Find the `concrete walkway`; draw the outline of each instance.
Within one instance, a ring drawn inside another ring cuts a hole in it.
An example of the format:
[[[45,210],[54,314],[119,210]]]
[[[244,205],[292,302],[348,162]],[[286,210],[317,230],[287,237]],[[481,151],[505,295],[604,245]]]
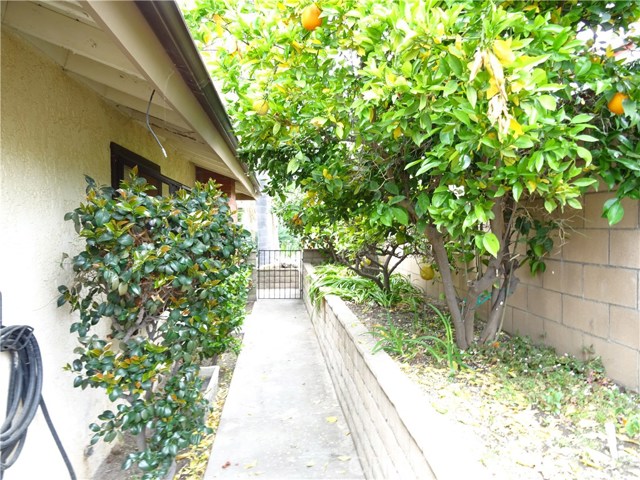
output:
[[[364,475],[307,313],[302,300],[258,300],[245,323],[243,349],[238,359],[204,479],[363,479]]]

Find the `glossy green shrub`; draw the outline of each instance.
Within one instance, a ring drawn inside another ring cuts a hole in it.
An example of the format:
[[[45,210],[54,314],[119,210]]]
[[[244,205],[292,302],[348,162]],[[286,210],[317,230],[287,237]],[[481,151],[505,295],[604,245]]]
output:
[[[134,176],[117,191],[107,187],[99,187],[89,178],[86,201],[64,218],[72,220],[80,237],[85,240],[85,249],[72,258],[74,278],[70,285],[59,287],[59,306],[67,303],[80,314],[70,331],[78,336],[79,345],[74,351],[76,358],[67,368],[76,373],[74,387],[103,388],[115,407],[102,413],[90,427],[94,433],[92,444],[102,439],[110,443],[119,433],[127,432],[137,436],[139,449],[128,457],[122,468],[137,464],[146,479],[161,477],[168,471],[179,451],[197,442],[206,431],[204,419],[208,406],[201,393],[200,363],[238,346],[234,334],[244,319],[249,273],[248,256],[249,234],[234,223],[226,201],[214,184],[198,184],[189,192],[182,190],[172,196],[154,197],[146,193],[150,188],[143,179]]]

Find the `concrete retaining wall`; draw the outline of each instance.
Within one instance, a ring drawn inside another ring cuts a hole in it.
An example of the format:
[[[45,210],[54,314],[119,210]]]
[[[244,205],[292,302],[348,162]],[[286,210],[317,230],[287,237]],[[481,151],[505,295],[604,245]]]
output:
[[[478,460],[480,452],[479,444],[465,427],[449,420],[434,410],[422,390],[409,379],[386,353],[370,354],[375,343],[364,326],[341,299],[332,295],[326,296],[316,308],[311,304],[308,293],[314,269],[311,264],[305,262],[303,273],[303,296],[339,399],[347,421],[366,476],[371,479],[422,479],[456,480],[462,478],[489,479],[488,471]]]

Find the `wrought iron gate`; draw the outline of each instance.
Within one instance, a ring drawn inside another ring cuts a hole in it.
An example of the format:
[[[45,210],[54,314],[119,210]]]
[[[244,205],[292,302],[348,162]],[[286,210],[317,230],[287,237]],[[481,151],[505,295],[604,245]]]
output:
[[[297,299],[302,298],[302,251],[298,250],[258,250],[257,278],[258,282],[257,289],[257,299]]]

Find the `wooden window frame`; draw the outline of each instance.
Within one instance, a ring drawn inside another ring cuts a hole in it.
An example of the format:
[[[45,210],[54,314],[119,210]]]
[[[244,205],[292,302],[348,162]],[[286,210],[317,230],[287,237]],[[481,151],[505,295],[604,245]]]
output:
[[[124,177],[125,167],[133,168],[137,166],[139,176],[144,177],[150,185],[156,187],[155,191],[148,192],[153,195],[162,195],[162,184],[168,184],[169,194],[173,194],[182,189],[189,190],[189,188],[177,181],[165,176],[161,174],[160,166],[133,152],[113,142],[110,144],[111,158],[111,184],[114,189],[120,188],[120,184]]]

